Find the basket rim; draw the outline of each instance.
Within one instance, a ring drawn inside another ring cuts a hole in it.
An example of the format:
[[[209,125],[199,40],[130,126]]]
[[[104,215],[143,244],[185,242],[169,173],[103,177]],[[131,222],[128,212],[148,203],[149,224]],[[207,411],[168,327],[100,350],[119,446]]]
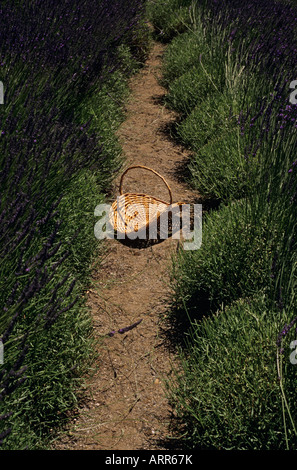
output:
[[[141,165],[135,165],[128,167],[123,173],[121,177],[119,187],[119,191],[120,195],[127,194],[144,194],[142,193],[123,193],[122,189],[124,176],[128,173],[127,172],[133,169],[138,168],[147,170],[153,173],[159,177],[163,182],[167,188],[169,194],[170,200],[169,205],[173,203],[172,191],[169,185],[163,176],[153,169],[152,168]],[[166,203],[164,204],[168,204],[168,203],[159,199],[160,201]],[[154,196],[150,196],[153,198],[157,200],[159,198],[154,198]]]
[[[136,193],[126,192],[128,193],[124,193],[120,194],[114,202],[113,205],[117,203],[117,199],[120,198],[127,196],[139,196],[144,198],[148,198],[161,203],[165,204],[166,206],[170,206],[172,203],[173,202],[169,203],[163,200],[150,195],[145,193]]]

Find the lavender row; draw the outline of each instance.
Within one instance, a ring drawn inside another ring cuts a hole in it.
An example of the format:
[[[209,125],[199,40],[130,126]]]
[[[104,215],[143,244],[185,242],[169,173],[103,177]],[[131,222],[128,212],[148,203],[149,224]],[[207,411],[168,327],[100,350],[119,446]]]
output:
[[[203,16],[205,26],[212,24],[224,31],[227,39],[226,48],[231,44],[235,60],[245,67],[251,78],[254,74],[258,79],[253,106],[242,110],[240,122],[242,134],[247,135],[250,143],[246,153],[246,160],[258,154],[258,178],[253,182],[252,191],[248,198],[253,208],[254,224],[264,223],[268,225],[267,242],[271,246],[272,254],[270,270],[271,285],[270,298],[276,301],[278,309],[290,311],[293,319],[288,328],[284,327],[277,341],[279,347],[296,319],[296,305],[294,292],[296,288],[296,239],[297,193],[296,149],[297,145],[297,104],[289,100],[292,89],[290,85],[297,77],[297,41],[296,37],[297,9],[288,2],[263,0],[259,2],[252,0],[244,4],[238,0],[224,0],[220,2],[209,0]]]
[[[5,2],[0,8],[0,80],[4,83],[5,99],[0,111],[0,183],[1,187],[0,210],[1,305],[0,324],[0,337],[4,345],[5,363],[0,369],[0,404],[5,411],[0,422],[1,441],[4,445],[13,429],[13,418],[18,410],[9,408],[14,395],[21,392],[23,384],[29,383],[32,395],[38,397],[39,379],[33,377],[34,348],[38,348],[38,335],[48,335],[41,350],[54,333],[53,325],[70,311],[78,312],[76,305],[80,305],[81,288],[71,267],[71,244],[77,235],[75,228],[69,229],[66,240],[61,238],[68,220],[60,220],[60,202],[80,170],[90,169],[101,176],[103,188],[114,165],[104,147],[104,140],[95,132],[91,122],[82,122],[78,111],[80,103],[103,85],[110,75],[121,66],[117,53],[117,46],[132,39],[142,11],[142,1],[117,0],[113,2],[88,0],[76,1],[34,0],[13,3]]]

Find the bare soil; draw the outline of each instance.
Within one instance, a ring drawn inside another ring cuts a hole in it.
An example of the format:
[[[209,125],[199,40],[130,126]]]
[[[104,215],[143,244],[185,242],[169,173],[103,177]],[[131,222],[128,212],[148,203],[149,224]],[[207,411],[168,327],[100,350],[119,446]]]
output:
[[[171,376],[173,364],[176,366],[178,360],[175,352],[166,339],[166,329],[170,328],[165,319],[170,297],[170,273],[171,257],[180,241],[170,238],[157,244],[141,249],[125,245],[116,240],[105,240],[106,252],[99,269],[94,272],[92,286],[88,293],[88,302],[93,318],[94,333],[98,340],[98,359],[86,390],[86,399],[63,436],[55,445],[55,449],[80,450],[162,450],[171,445],[178,448],[178,442],[171,425],[174,413],[165,393],[164,379]],[[118,133],[126,160],[126,167],[133,165],[143,165],[154,169],[164,176],[171,188],[174,201],[194,202],[199,196],[188,187],[180,176],[180,170],[188,157],[187,151],[175,144],[169,136],[168,129],[178,116],[163,105],[163,99],[166,92],[159,82],[161,71],[160,65],[165,46],[159,43],[154,43],[150,54],[142,70],[130,80],[131,93],[127,108],[127,116]],[[129,172],[124,182],[124,191],[144,192],[168,201],[168,192],[163,182],[155,175],[139,168]],[[141,320],[137,326],[122,335],[118,330]],[[115,182],[114,197],[118,195],[119,176]],[[110,331],[116,331],[113,336],[105,335]]]

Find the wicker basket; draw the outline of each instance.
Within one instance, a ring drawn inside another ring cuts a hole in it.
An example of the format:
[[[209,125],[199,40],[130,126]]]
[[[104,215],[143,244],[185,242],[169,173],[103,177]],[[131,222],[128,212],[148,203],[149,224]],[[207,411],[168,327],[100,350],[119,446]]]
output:
[[[136,236],[143,239],[148,237],[148,229],[152,221],[159,221],[160,215],[166,211],[170,211],[174,206],[178,206],[184,203],[177,203],[173,204],[172,192],[167,182],[161,175],[151,168],[139,165],[129,167],[125,170],[121,177],[119,188],[120,195],[112,205],[109,215],[109,221],[114,230],[118,234],[118,238],[123,238],[125,237],[132,238]],[[141,193],[123,193],[122,189],[123,185],[123,180],[127,172],[135,168],[139,168],[147,170],[158,176],[164,183],[167,188],[169,195],[169,203],[149,195]],[[169,227],[170,232],[173,227]],[[159,239],[160,233],[157,234]]]

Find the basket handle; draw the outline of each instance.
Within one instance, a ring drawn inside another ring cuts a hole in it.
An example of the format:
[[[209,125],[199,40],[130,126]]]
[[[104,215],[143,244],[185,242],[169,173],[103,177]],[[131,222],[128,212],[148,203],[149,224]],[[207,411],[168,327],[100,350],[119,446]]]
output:
[[[139,165],[135,165],[130,167],[125,170],[121,177],[119,189],[120,195],[122,195],[122,189],[123,179],[127,172],[135,168],[140,168],[148,170],[152,172],[162,179],[168,190],[170,199],[170,203],[171,205],[173,201],[172,194],[171,190],[168,184],[163,176],[162,176],[154,170],[148,167],[143,166]]]

